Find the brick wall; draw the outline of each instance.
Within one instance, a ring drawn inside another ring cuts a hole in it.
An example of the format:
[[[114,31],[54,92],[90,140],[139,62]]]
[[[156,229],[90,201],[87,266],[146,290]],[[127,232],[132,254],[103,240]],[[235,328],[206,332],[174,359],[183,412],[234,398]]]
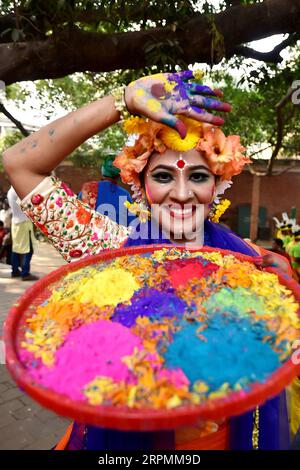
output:
[[[279,176],[264,176],[261,181],[260,188],[260,206],[267,208],[267,223],[272,230],[274,225],[272,219],[274,216],[280,219],[283,211],[290,212],[290,208],[294,206],[298,208],[298,221],[300,221],[300,172],[286,172]],[[242,174],[234,178],[234,183],[230,189],[226,193],[226,197],[231,200],[232,205],[228,212],[228,222],[231,227],[236,230],[237,222],[237,206],[240,204],[251,204],[251,197],[253,176],[248,172],[243,172]]]

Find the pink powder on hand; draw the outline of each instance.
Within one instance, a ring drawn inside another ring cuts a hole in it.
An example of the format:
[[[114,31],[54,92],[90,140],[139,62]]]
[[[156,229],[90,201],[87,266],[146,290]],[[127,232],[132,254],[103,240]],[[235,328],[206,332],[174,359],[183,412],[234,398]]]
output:
[[[60,347],[56,353],[54,366],[50,367],[44,366],[29,370],[35,380],[45,387],[52,390],[66,395],[75,400],[87,400],[82,392],[84,386],[90,382],[98,376],[103,376],[110,377],[116,381],[124,381],[135,384],[136,380],[127,367],[121,360],[125,356],[133,355],[134,348],[142,348],[141,340],[127,328],[118,323],[105,320],[97,320],[99,321],[84,325],[79,328],[72,331],[68,334],[62,347]]]

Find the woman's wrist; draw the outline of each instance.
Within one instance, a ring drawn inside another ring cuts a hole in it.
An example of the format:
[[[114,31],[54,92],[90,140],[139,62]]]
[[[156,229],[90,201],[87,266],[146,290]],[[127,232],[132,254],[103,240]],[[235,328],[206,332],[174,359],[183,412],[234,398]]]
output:
[[[111,91],[111,95],[113,96],[116,110],[119,112],[120,116],[120,120],[124,120],[128,118],[130,116],[130,112],[128,110],[127,105],[125,99],[125,93],[126,87],[125,85],[117,88]]]

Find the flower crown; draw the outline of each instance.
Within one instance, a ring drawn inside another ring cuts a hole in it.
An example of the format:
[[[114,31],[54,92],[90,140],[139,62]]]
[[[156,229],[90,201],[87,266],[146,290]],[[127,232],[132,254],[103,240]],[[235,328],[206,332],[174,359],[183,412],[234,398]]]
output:
[[[220,128],[182,116],[178,116],[184,123],[187,129],[186,137],[182,140],[177,131],[168,126],[150,120],[139,117],[131,117],[125,121],[123,125],[125,131],[133,140],[133,145],[127,144],[117,156],[114,161],[114,165],[120,169],[120,176],[122,181],[133,186],[137,192],[141,185],[139,175],[147,164],[149,158],[154,151],[162,154],[168,149],[181,152],[185,152],[194,148],[202,154],[206,160],[213,174],[220,176],[220,181],[231,180],[232,176],[239,174],[243,170],[244,165],[252,162],[243,153],[246,149],[240,145],[240,137],[236,135],[230,135],[227,138]]]

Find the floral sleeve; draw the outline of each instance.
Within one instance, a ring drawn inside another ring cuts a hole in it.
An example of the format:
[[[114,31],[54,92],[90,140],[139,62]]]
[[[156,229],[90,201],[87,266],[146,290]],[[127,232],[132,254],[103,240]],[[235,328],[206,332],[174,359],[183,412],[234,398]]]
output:
[[[118,248],[123,245],[129,235],[129,229],[114,222],[106,216],[95,211],[78,199],[71,189],[64,183],[55,177],[51,176],[46,178],[29,194],[20,202],[20,207],[39,229],[46,235],[49,240],[62,256],[69,262],[89,255],[96,254],[105,249],[111,249]]]

